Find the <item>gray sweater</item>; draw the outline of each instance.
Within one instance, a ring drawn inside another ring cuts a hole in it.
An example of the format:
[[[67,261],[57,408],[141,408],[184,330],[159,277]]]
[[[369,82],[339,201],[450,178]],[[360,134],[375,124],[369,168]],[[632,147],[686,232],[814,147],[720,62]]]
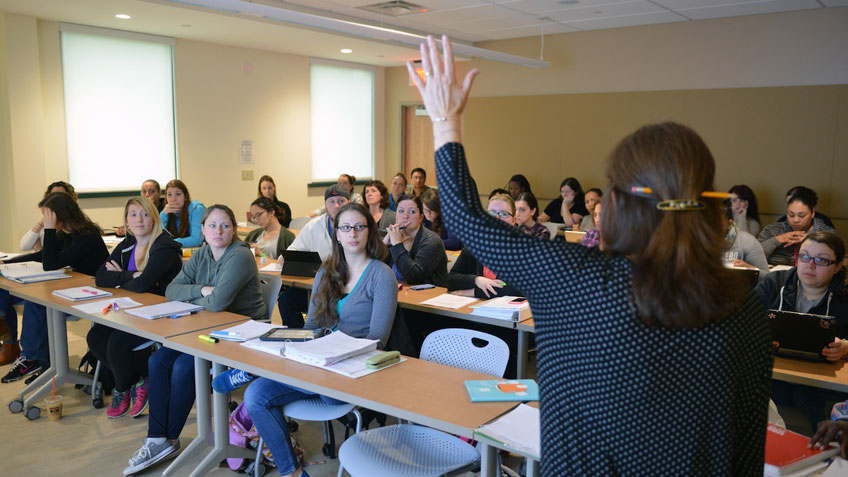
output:
[[[769,264],[795,266],[795,255],[799,244],[784,246],[779,243],[776,237],[781,234],[792,231],[790,225],[786,222],[776,222],[765,227],[758,236],[758,240],[761,244]],[[834,229],[824,224],[821,219],[814,217],[813,226],[813,231],[819,231],[836,233]]]
[[[749,233],[737,229],[733,242],[729,247],[725,255],[726,261],[732,262],[734,260],[739,259],[759,269],[759,280],[765,279],[769,272],[769,267],[762,247],[755,237]],[[732,235],[728,232],[728,236]]]
[[[254,256],[248,244],[237,239],[225,251],[218,261],[214,260],[211,249],[207,244],[193,255],[166,289],[167,300],[186,301],[202,306],[209,311],[226,311],[247,316],[255,320],[268,319],[266,307],[262,297],[257,268]],[[210,295],[203,297],[200,290],[205,286],[214,286],[214,290]]]
[[[337,326],[339,330],[352,337],[380,340],[379,348],[383,349],[388,341],[396,313],[398,290],[397,283],[393,271],[381,261],[372,259],[348,296],[342,308]],[[316,275],[312,292],[312,301],[304,328],[313,329],[318,327],[314,313],[314,301],[317,296],[317,287],[325,271],[323,266]]]

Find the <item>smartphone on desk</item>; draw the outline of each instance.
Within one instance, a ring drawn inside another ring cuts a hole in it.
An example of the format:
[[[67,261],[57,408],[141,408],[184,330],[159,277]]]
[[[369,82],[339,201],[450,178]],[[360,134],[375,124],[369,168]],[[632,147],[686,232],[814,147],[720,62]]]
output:
[[[521,305],[527,302],[527,299],[522,297],[518,297],[513,299],[508,302],[510,304],[517,305]]]
[[[416,290],[415,291],[428,289],[433,288],[435,288],[435,285],[431,284],[418,284],[420,285],[415,285],[408,287],[412,290]]]

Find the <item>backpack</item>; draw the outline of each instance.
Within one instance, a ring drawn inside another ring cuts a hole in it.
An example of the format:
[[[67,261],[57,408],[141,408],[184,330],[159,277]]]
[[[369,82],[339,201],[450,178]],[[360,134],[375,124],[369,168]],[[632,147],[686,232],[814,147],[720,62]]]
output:
[[[229,443],[239,447],[256,449],[259,441],[259,434],[254,425],[245,407],[242,401],[231,414],[229,420]],[[246,468],[250,459],[238,458],[227,458],[227,464],[232,471],[240,471]],[[290,434],[291,443],[296,457],[296,465],[302,467],[304,463],[304,453],[294,436]],[[262,453],[266,465],[274,466],[274,459],[264,442]]]

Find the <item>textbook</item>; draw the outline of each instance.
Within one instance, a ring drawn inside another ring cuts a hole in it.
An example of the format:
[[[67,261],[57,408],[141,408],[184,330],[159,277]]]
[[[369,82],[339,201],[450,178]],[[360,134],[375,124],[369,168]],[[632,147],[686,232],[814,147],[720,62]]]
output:
[[[22,284],[59,279],[70,278],[70,275],[65,274],[64,269],[45,271],[41,263],[33,261],[24,262],[0,265],[0,275],[8,279]]]
[[[379,341],[351,337],[340,331],[336,331],[328,335],[313,340],[300,342],[291,342],[286,344],[284,357],[303,363],[321,367],[328,366],[353,356],[375,350]]]
[[[131,309],[126,311],[126,313],[146,319],[155,319],[167,317],[176,318],[194,313],[203,309],[203,307],[198,305],[177,301],[171,301],[163,303]]]
[[[75,287],[61,290],[54,290],[52,294],[71,301],[79,301],[97,298],[112,296],[114,293],[92,287]]]
[[[465,386],[472,403],[473,402],[516,401],[539,401],[539,391],[537,383],[531,379],[522,379],[520,380],[471,380],[465,381]]]
[[[836,455],[839,449],[831,444],[826,449],[808,449],[810,438],[793,432],[773,424],[768,424],[765,448],[765,459],[764,476],[775,476],[786,475],[822,461]]]
[[[474,432],[475,438],[485,438],[501,444],[505,447],[516,451],[527,457],[539,459],[541,454],[540,416],[539,409],[521,403],[516,408],[493,421],[482,426]]]
[[[503,296],[490,299],[480,304],[472,305],[473,310],[472,315],[484,316],[492,318],[515,321],[521,321],[531,317],[531,312],[529,303],[525,298],[513,296]]]

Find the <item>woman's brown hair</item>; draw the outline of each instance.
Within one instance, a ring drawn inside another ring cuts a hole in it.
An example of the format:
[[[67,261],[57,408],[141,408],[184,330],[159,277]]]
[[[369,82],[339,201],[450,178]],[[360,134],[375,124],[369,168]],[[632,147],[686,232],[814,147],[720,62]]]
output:
[[[102,229],[87,216],[80,208],[77,202],[69,194],[62,192],[55,192],[47,195],[38,205],[39,208],[48,208],[56,214],[56,218],[62,228],[56,231],[59,233],[64,233],[63,229],[67,229],[72,233],[91,234],[102,235]]]
[[[836,233],[815,231],[808,234],[800,244],[799,249],[805,242],[810,241],[816,242],[825,245],[833,251],[837,265],[843,262],[845,258],[845,245],[842,239]],[[837,297],[844,298],[848,297],[848,283],[846,283],[846,277],[848,273],[844,264],[841,270],[832,278],[831,282],[836,282],[838,285],[834,292]]]
[[[338,301],[342,298],[344,288],[350,277],[344,250],[340,242],[336,237],[337,228],[333,228],[333,252],[322,264],[323,273],[317,287],[317,292],[313,295],[312,304],[314,308],[313,315],[319,327],[328,328],[335,326],[339,319],[337,308]],[[355,212],[363,216],[366,222],[368,230],[368,236],[366,244],[366,253],[370,258],[381,261],[387,256],[388,252],[380,237],[374,220],[367,208],[361,204],[351,202],[341,208],[337,215],[336,225],[338,224],[342,215],[349,211]]]
[[[258,197],[263,197],[262,190],[261,186],[263,182],[269,182],[274,186],[275,192],[273,199],[275,201],[279,199],[277,199],[276,190],[276,186],[275,182],[271,176],[269,175],[263,175],[260,179],[258,183]]]
[[[177,219],[176,214],[168,214],[166,229],[173,237],[178,238],[188,237],[189,233],[190,222],[188,210],[191,201],[191,197],[185,184],[181,180],[175,179],[167,183],[165,187],[166,196],[168,188],[176,188],[182,191],[185,197],[184,203],[180,211],[179,229],[177,229],[176,224]]]
[[[57,181],[48,185],[43,198],[45,198],[51,193],[52,189],[56,187],[60,187],[64,189],[67,193],[75,202],[78,201],[78,197],[73,186],[69,183],[64,181]]]
[[[440,237],[444,229],[444,221],[441,213],[440,200],[437,190],[431,188],[426,190],[421,194],[420,199],[422,205],[426,205],[428,209],[436,213],[436,216],[429,228]],[[419,207],[419,211],[423,214],[423,208]]]
[[[378,180],[371,180],[366,183],[363,187],[362,197],[364,202],[365,194],[365,190],[369,187],[373,187],[377,189],[380,193],[381,197],[379,205],[381,209],[385,209],[389,208],[389,195],[388,190],[382,182]]]
[[[610,188],[602,203],[602,240],[605,252],[625,254],[633,260],[633,295],[635,310],[641,320],[650,325],[677,328],[689,328],[720,321],[739,307],[747,289],[732,272],[724,267],[722,260],[724,241],[722,237],[724,210],[721,200],[700,198],[702,191],[712,190],[715,170],[714,160],[707,146],[695,131],[678,123],[668,122],[644,126],[622,140],[613,150],[605,168]],[[657,209],[658,202],[673,199],[696,200],[706,205],[702,210],[664,211]],[[649,187],[652,192],[648,195],[633,194],[632,187]]]

